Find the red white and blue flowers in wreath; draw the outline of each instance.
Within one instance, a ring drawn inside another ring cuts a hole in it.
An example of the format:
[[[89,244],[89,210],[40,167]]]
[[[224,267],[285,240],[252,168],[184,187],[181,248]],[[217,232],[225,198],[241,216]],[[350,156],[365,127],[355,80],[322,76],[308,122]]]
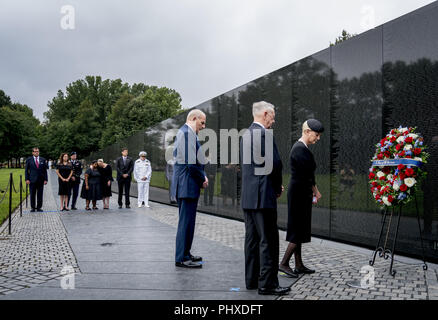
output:
[[[418,133],[416,133],[416,128],[408,127],[403,128],[401,126],[397,129],[392,129],[376,146],[376,151],[372,160],[372,166],[369,171],[369,180],[372,194],[375,200],[380,206],[385,207],[395,206],[407,203],[412,200],[421,180],[426,176],[426,172],[422,169],[429,155],[426,151],[423,137]]]

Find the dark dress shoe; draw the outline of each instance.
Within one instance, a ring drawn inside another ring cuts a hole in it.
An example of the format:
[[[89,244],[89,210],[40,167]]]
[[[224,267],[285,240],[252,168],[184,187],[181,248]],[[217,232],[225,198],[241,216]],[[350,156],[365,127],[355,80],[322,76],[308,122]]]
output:
[[[71,210],[77,210],[77,208],[75,207],[71,207]]]
[[[130,206],[128,205],[125,207],[128,209],[130,209]]]
[[[190,260],[182,262],[175,262],[175,266],[185,268],[202,268],[202,265],[198,263],[196,263]]]
[[[299,274],[311,274],[315,273],[315,270],[313,270],[303,266],[304,267],[299,268],[295,268],[294,272],[295,272]]]
[[[267,289],[269,288],[259,288],[258,290],[258,294],[263,295],[286,295],[290,290],[290,288],[288,287],[280,287],[280,286],[276,288]]]
[[[190,258],[191,261],[194,262],[198,262],[202,261],[202,257],[198,256],[195,256],[191,255]]]
[[[249,290],[255,290],[259,288],[256,286],[246,286],[246,289]]]
[[[43,210],[41,209],[37,209],[37,212],[43,212]]]
[[[37,210],[35,209],[31,209],[30,212],[35,212]]]
[[[122,209],[122,206],[118,205],[120,206],[117,208]]]
[[[299,276],[297,272],[296,272],[290,268],[286,268],[280,265],[279,267],[279,271],[285,273],[288,277],[293,278],[298,278],[298,276]]]

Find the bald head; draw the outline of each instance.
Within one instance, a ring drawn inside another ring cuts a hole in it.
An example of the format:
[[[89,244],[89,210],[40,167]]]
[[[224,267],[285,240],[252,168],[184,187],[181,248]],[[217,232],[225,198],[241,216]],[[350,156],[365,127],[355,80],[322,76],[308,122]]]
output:
[[[196,133],[197,134],[202,130],[205,128],[206,120],[206,116],[204,112],[198,109],[193,109],[195,110],[191,110],[187,116],[187,119],[186,124],[192,128]]]
[[[196,118],[203,117],[205,118],[206,116],[204,112],[198,109],[193,109],[195,110],[191,110],[187,116],[186,122],[192,121]]]

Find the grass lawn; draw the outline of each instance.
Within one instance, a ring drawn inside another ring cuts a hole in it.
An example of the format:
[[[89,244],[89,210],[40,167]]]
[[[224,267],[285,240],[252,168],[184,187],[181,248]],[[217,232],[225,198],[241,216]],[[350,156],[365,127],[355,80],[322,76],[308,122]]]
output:
[[[16,194],[13,189],[12,196],[12,210],[14,211],[19,205],[20,198],[19,189],[20,185],[19,183],[20,175],[22,175],[23,185],[23,191],[22,200],[25,201],[25,186],[26,186],[24,178],[24,169],[12,169],[2,168],[0,171],[0,200],[5,196],[5,198],[0,204],[0,225],[8,217],[9,211],[9,189],[5,190],[8,184],[11,171],[13,173],[13,177],[15,188],[18,192]]]

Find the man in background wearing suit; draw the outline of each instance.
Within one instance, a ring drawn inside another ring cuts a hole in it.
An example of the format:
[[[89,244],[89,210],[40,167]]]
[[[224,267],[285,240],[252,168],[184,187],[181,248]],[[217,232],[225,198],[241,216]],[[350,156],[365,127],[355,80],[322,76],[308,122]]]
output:
[[[201,130],[205,128],[206,116],[201,110],[196,109],[189,112],[186,123],[179,130],[176,139],[174,153],[176,161],[174,167],[172,187],[172,195],[177,199],[179,211],[179,218],[176,239],[175,265],[178,267],[189,268],[201,268],[203,264],[197,263],[202,261],[202,257],[194,256],[190,252],[193,240],[195,227],[196,213],[200,192],[200,188],[208,188],[208,179],[204,171],[204,166],[205,162],[202,156],[198,157],[201,146],[198,139],[197,135]]]
[[[245,232],[245,276],[246,286],[248,290],[258,289],[258,293],[264,295],[286,295],[291,289],[280,287],[278,279],[279,247],[279,236],[277,224],[277,200],[281,195],[284,189],[282,185],[282,163],[271,130],[269,130],[275,121],[275,110],[272,104],[262,101],[253,104],[253,113],[254,121],[244,135],[240,143],[240,150],[242,173],[242,193],[241,204],[244,212]]]
[[[72,197],[68,196],[67,206],[69,205],[70,199],[71,197],[72,199],[71,210],[77,210],[76,205],[77,200],[79,193],[79,188],[81,181],[82,170],[82,166],[81,162],[77,160],[77,153],[72,151],[71,156],[71,162],[73,170],[73,174],[71,178]]]
[[[122,156],[117,159],[117,170],[118,192],[118,199],[119,209],[123,208],[122,207],[123,189],[125,190],[125,202],[126,208],[130,208],[130,195],[129,195],[134,165],[132,158],[128,156],[128,149],[123,147],[122,152]]]
[[[43,196],[44,185],[46,185],[48,180],[47,169],[47,162],[44,158],[39,156],[39,148],[35,147],[33,150],[33,156],[26,159],[25,170],[25,174],[26,184],[29,185],[31,201],[31,212],[36,212],[34,211],[42,212]],[[37,203],[35,203],[35,196],[37,196]]]

